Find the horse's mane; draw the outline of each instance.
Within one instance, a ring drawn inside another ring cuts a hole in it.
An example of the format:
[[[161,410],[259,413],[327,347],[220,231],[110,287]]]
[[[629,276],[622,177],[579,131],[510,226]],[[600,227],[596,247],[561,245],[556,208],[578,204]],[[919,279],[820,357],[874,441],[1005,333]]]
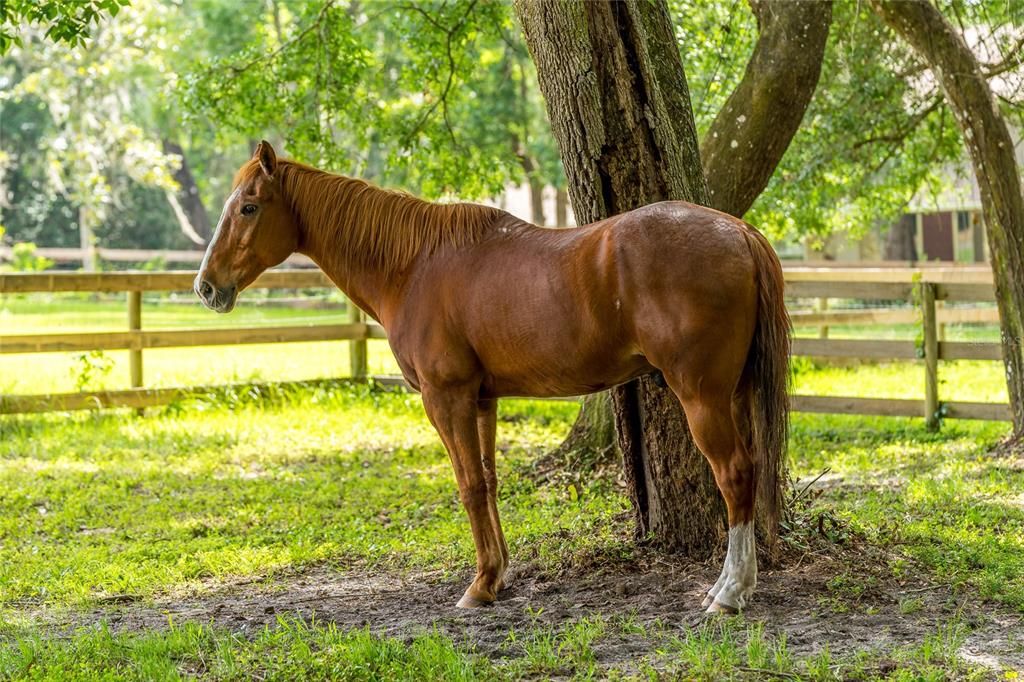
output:
[[[332,174],[291,160],[279,160],[276,172],[283,192],[300,221],[307,240],[318,242],[330,251],[324,256],[371,265],[387,274],[404,270],[422,252],[430,253],[444,246],[459,247],[479,241],[496,219],[505,214],[503,210],[478,204],[463,203],[441,204],[428,202],[401,191],[381,189],[363,180]],[[243,166],[235,177],[234,186],[252,179],[260,170],[259,162],[253,159]]]

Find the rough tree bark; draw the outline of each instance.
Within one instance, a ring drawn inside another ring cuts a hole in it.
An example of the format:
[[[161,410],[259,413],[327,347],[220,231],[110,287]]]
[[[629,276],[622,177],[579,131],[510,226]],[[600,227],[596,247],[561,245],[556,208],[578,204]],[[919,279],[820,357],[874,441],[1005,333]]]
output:
[[[701,157],[709,188],[710,206],[741,218],[765,188],[799,127],[817,86],[832,18],[832,1],[808,0],[748,0],[758,22],[759,36],[743,77],[713,122],[701,144]]]
[[[538,71],[539,82],[566,171],[571,197],[578,222],[586,223],[661,200],[678,198],[707,204],[707,191],[701,167],[687,85],[665,3],[641,0],[550,3],[543,0],[517,0],[516,9]],[[671,392],[658,386],[648,377],[613,390],[614,412],[627,480],[633,494],[638,536],[652,535],[661,547],[703,557],[719,544],[724,530],[725,509],[708,466],[691,440],[679,403]]]
[[[1015,436],[1024,436],[1024,285],[1024,199],[1012,139],[979,63],[963,39],[935,7],[925,0],[901,0],[894,2],[869,0],[874,11],[910,45],[931,68],[960,127],[979,184],[1000,313],[1002,350],[1009,393]]]
[[[201,246],[208,242],[212,235],[212,229],[208,215],[203,205],[197,184],[189,166],[183,148],[174,141],[166,139],[162,141],[164,153],[178,155],[181,159],[181,165],[173,175],[180,188],[176,197],[179,205],[194,234],[190,235],[183,226],[183,231],[190,240]]]

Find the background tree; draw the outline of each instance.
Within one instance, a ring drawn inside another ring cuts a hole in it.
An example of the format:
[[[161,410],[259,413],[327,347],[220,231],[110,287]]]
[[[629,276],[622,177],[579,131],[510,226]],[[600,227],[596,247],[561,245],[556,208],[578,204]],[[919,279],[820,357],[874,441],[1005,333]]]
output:
[[[130,7],[95,32],[93,41],[71,47],[53,43],[37,31],[27,30],[21,36],[20,44],[11,50],[10,60],[17,64],[20,80],[2,96],[7,100],[34,100],[36,113],[47,113],[46,133],[37,138],[44,161],[49,191],[62,195],[76,208],[79,243],[85,254],[84,265],[87,270],[96,268],[95,250],[96,232],[116,207],[126,179],[171,193],[177,189],[172,176],[174,161],[163,154],[157,142],[134,120],[133,102],[137,101],[139,91],[153,85],[153,62],[141,58],[144,49],[137,36],[147,22],[159,20],[151,14]]]
[[[996,296],[1000,314],[1002,348],[1015,433],[1018,437],[1024,435],[1024,197],[1012,139],[978,60],[963,39],[935,7],[924,0],[902,0],[898,2],[871,1],[871,7],[922,57],[941,87],[959,126],[980,187],[996,287]]]
[[[82,45],[94,24],[98,23],[107,16],[114,16],[131,0],[50,0],[46,2],[35,0],[4,0],[0,5],[0,55],[4,54],[13,44],[17,44],[26,25],[41,29],[48,40],[71,45]]]
[[[288,153],[329,169],[412,190],[429,197],[457,194],[465,199],[498,195],[510,181],[530,180],[535,188],[562,180],[554,144],[546,130],[532,69],[507,8],[501,4],[461,0],[455,2],[370,4],[330,2],[281,3],[281,17],[260,30],[240,53],[200,59],[182,81],[181,92],[195,119],[229,121],[230,133],[257,138],[278,129]]]

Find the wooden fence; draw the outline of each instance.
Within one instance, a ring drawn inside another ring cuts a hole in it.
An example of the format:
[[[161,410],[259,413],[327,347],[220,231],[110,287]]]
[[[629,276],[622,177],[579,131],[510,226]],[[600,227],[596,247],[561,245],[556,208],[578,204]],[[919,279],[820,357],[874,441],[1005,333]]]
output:
[[[794,324],[818,326],[819,338],[794,338],[793,355],[826,358],[858,358],[880,360],[922,360],[925,400],[798,395],[792,397],[796,411],[922,417],[935,426],[942,417],[1003,420],[1011,418],[1007,404],[966,402],[940,399],[938,378],[939,360],[968,359],[1000,361],[1000,344],[944,341],[942,331],[943,324],[967,322],[999,322],[995,308],[947,308],[944,303],[983,302],[991,304],[994,298],[991,272],[986,268],[885,268],[787,267],[787,294],[791,301],[819,301],[815,310],[792,309]],[[0,334],[0,354],[108,350],[129,350],[130,388],[124,390],[41,395],[0,396],[0,414],[112,407],[143,407],[164,404],[206,387],[145,389],[143,379],[143,349],[159,348],[340,340],[349,340],[354,377],[366,377],[366,340],[386,338],[381,326],[368,322],[353,306],[349,323],[205,329],[145,330],[142,317],[142,292],[190,291],[194,274],[185,272],[129,273],[56,273],[0,274],[0,294],[43,292],[127,292],[126,331],[27,335]],[[828,325],[920,324],[922,341],[827,338]],[[265,273],[252,287],[265,289],[326,288],[334,286],[321,272],[313,270],[278,270]],[[830,310],[820,303],[833,299],[857,299],[875,302],[875,307],[853,310]],[[879,301],[890,302],[888,307],[877,307]]]

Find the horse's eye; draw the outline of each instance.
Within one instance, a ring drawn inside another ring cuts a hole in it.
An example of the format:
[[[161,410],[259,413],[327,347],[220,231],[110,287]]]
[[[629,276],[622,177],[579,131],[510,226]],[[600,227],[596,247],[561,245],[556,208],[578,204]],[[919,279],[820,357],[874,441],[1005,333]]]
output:
[[[257,205],[251,204],[245,204],[240,211],[244,215],[253,215],[258,209]]]

